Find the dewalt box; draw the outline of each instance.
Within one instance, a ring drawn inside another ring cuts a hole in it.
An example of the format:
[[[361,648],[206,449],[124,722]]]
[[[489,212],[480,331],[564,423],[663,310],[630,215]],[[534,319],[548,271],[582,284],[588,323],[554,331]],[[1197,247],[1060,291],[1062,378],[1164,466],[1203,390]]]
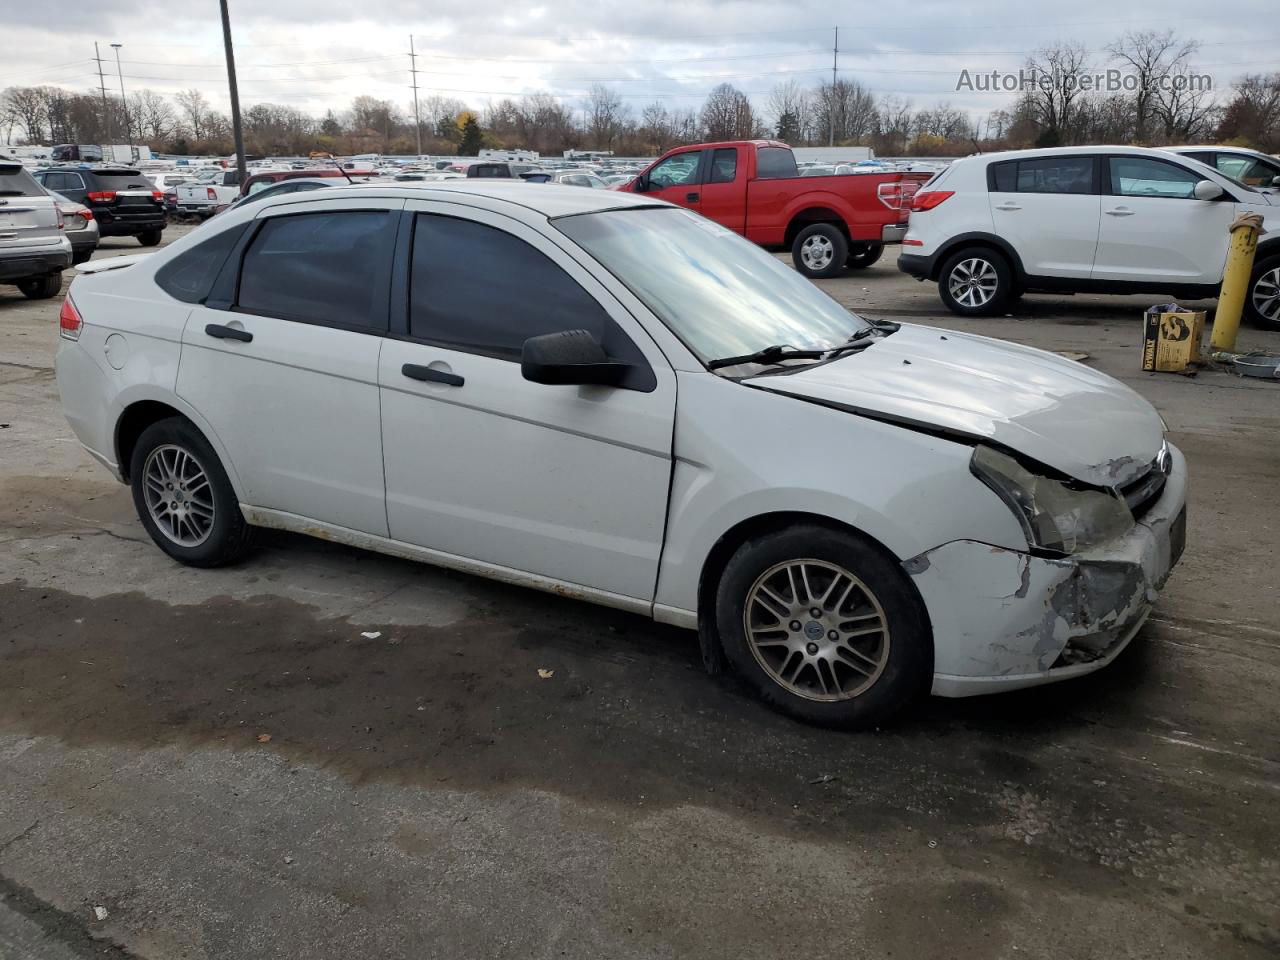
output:
[[[1150,307],[1144,315],[1142,370],[1179,373],[1189,365],[1202,363],[1201,349],[1206,317],[1205,311],[1186,311],[1173,304]]]

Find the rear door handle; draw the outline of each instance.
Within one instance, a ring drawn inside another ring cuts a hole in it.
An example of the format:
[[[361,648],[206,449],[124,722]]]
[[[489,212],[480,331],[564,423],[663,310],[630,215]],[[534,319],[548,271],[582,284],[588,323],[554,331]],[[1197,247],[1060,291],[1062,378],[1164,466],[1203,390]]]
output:
[[[417,380],[431,382],[436,382],[459,387],[463,386],[465,382],[464,377],[453,373],[421,365],[411,364],[403,364],[402,369],[402,375]]]
[[[1123,207],[1119,207],[1104,211],[1107,215],[1119,217],[1124,217],[1133,215],[1136,211]]]
[[[252,342],[253,334],[243,329],[219,324],[206,324],[205,333],[210,336],[222,339],[231,339],[243,342]]]
[[[1022,209],[1020,205],[1009,203],[1005,203],[995,207],[995,209],[1003,211],[1016,211]]]
[[[686,194],[686,202],[694,203],[698,202],[700,197],[699,193],[695,192],[691,192]]]

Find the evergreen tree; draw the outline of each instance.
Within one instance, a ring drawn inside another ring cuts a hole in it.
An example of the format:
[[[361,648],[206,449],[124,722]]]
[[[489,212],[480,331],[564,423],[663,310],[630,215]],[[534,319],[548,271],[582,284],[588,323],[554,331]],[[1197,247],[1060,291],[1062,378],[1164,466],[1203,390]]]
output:
[[[461,124],[461,140],[458,147],[458,156],[477,156],[480,148],[483,144],[483,135],[479,124],[474,114],[467,113]]]

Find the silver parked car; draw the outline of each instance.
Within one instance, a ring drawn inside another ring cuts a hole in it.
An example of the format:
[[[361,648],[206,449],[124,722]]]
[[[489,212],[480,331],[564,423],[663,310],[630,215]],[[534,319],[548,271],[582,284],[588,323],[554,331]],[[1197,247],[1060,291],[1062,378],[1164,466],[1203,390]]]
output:
[[[57,191],[49,191],[62,215],[65,234],[72,245],[72,264],[79,264],[88,261],[99,244],[100,232],[97,222],[90,208],[66,197]]]
[[[14,284],[29,299],[46,299],[57,295],[61,288],[61,272],[72,264],[72,247],[62,228],[62,216],[54,200],[16,160],[0,156],[0,283]]]

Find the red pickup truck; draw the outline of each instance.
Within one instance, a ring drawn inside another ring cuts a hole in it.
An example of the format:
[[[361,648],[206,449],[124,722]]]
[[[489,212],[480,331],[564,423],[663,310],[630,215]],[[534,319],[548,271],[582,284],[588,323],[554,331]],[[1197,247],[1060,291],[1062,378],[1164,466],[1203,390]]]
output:
[[[697,144],[670,150],[620,190],[647,194],[689,208],[769,249],[790,249],[796,269],[809,278],[833,277],[845,269],[866,267],[879,260],[885,244],[899,241],[904,236],[912,197],[929,174],[896,173],[801,177],[791,148],[779,141],[757,140]]]

